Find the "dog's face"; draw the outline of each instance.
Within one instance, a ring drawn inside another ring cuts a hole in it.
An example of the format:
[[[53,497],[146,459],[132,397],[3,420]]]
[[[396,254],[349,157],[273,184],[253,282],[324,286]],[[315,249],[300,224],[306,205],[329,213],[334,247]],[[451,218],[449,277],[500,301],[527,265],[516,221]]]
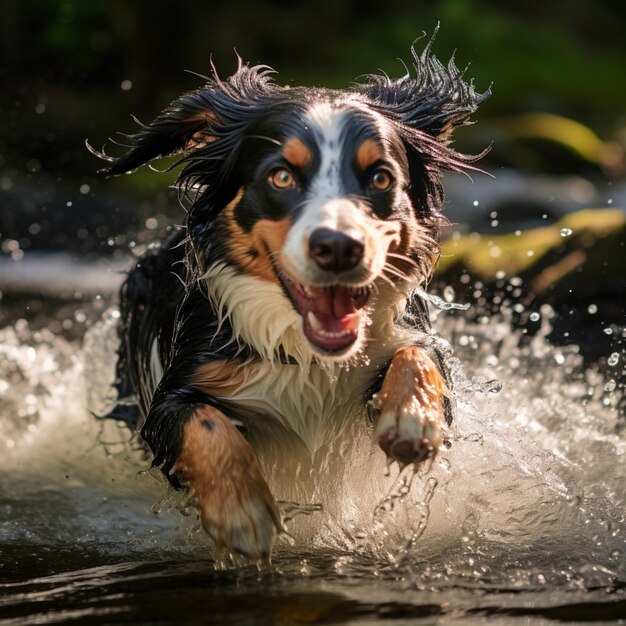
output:
[[[177,150],[185,152],[181,186],[193,195],[187,222],[192,280],[204,280],[219,310],[235,319],[234,329],[252,346],[305,359],[348,360],[365,345],[374,309],[391,316],[415,285],[427,281],[438,253],[436,240],[442,199],[439,177],[441,168],[457,170],[467,167],[468,159],[445,146],[452,125],[463,120],[481,98],[449,67],[446,71],[433,59],[422,57],[422,87],[406,77],[394,82],[378,77],[350,91],[276,87],[262,68],[243,67],[226,83],[215,81],[204,89],[185,96],[136,136],[136,147],[110,167],[111,174],[127,171],[155,157]],[[443,73],[433,81],[433,68]]]
[[[217,229],[224,240],[223,257],[239,271],[279,285],[290,306],[302,317],[299,325],[304,337],[318,354],[346,357],[361,345],[365,332],[364,309],[378,283],[397,283],[400,279],[411,280],[416,264],[412,259],[420,255],[432,255],[432,249],[421,247],[420,228],[407,193],[409,178],[407,155],[400,138],[382,115],[340,100],[323,100],[309,104],[302,100],[287,106],[272,107],[255,121],[245,135],[230,183],[234,197],[217,216]]]

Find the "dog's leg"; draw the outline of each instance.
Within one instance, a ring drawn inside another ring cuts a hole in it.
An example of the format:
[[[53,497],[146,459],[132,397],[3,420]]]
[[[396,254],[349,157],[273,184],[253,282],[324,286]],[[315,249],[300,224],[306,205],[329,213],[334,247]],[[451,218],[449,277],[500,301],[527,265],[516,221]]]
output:
[[[205,529],[219,548],[223,547],[259,559],[268,560],[275,532],[282,528],[279,512],[269,488],[262,475],[254,452],[249,444],[231,421],[218,409],[205,405],[195,410],[184,426],[182,447],[176,468],[182,472],[199,501],[202,522]]]
[[[417,464],[428,458],[434,458],[440,445],[445,421],[443,407],[443,396],[448,393],[445,382],[437,367],[422,347],[416,346],[410,346],[397,350],[386,374],[380,391],[373,398],[380,408],[380,416],[376,426],[374,436],[390,461],[397,461],[401,467],[411,463]]]
[[[152,396],[150,406],[141,429],[141,436],[154,454],[153,465],[161,470],[175,488],[182,488],[186,482],[198,497],[203,525],[216,543],[229,550],[241,552],[253,558],[264,559],[269,556],[275,531],[281,528],[280,518],[272,496],[259,468],[254,452],[232,421],[223,414],[213,394],[228,395],[228,384],[236,386],[239,382],[236,373],[237,355],[245,360],[249,355],[235,342],[228,342],[232,335],[226,323],[221,324],[201,290],[195,289],[186,292],[178,307],[168,361],[165,365],[163,376]],[[157,335],[167,331],[157,327],[151,331]],[[140,362],[149,364],[149,356],[144,354]],[[221,360],[216,364],[213,350],[218,352]],[[140,349],[149,350],[148,343]],[[215,384],[212,389],[207,380]]]

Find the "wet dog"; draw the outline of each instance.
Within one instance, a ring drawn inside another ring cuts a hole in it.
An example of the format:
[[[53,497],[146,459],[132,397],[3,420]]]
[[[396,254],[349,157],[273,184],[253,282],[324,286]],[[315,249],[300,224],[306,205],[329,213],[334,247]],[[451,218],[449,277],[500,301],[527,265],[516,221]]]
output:
[[[445,67],[431,54],[430,44],[420,56],[413,51],[412,70],[398,80],[375,74],[346,90],[278,86],[269,68],[240,65],[229,79],[209,78],[202,88],[184,95],[130,138],[129,150],[117,159],[98,152],[109,164],[105,171],[112,176],[126,173],[164,155],[180,154],[178,187],[187,210],[186,224],[141,257],[122,286],[117,390],[121,401],[111,415],[136,427],[154,455],[154,462],[174,486],[187,488],[196,495],[204,528],[217,544],[256,558],[267,558],[282,520],[250,441],[260,440],[252,434],[289,431],[310,451],[349,420],[367,420],[368,404],[377,410],[373,436],[389,459],[404,465],[434,457],[447,422],[451,421],[450,385],[441,348],[432,336],[423,292],[438,257],[438,231],[443,222],[441,172],[471,170],[473,159],[450,148],[451,133],[487,98],[465,80],[452,61]]]

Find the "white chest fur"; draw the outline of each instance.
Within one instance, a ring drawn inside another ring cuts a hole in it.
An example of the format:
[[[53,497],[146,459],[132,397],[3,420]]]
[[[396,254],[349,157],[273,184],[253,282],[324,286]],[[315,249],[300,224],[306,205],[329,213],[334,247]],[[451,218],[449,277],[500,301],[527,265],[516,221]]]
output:
[[[258,353],[259,359],[241,366],[241,384],[226,397],[218,398],[255,421],[272,418],[297,435],[311,452],[317,450],[328,434],[347,420],[363,419],[366,409],[366,392],[379,371],[387,364],[397,349],[415,341],[421,333],[413,329],[397,326],[394,322],[403,311],[408,294],[401,291],[397,285],[383,283],[378,286],[367,307],[367,322],[362,330],[362,336],[354,355],[345,363],[334,357],[320,357],[312,348],[302,331],[302,319],[277,284],[238,274],[221,262],[211,267],[204,276],[208,294],[220,319],[228,319],[233,333],[232,340],[251,347]],[[290,356],[294,364],[279,363],[275,357],[280,353]]]
[[[229,398],[220,398],[227,404],[232,403],[239,411],[243,410],[253,421],[274,418],[285,428],[297,434],[311,453],[324,443],[325,438],[350,421],[365,419],[368,389],[399,347],[417,338],[414,330],[396,329],[387,334],[385,340],[375,339],[366,348],[358,361],[347,366],[339,363],[321,365],[316,362],[306,366],[265,361],[247,365],[242,384]]]
[[[240,388],[231,396],[222,400],[235,406],[239,411],[244,410],[255,421],[270,418],[277,420],[282,426],[297,434],[312,453],[324,440],[324,436],[345,421],[361,417],[365,410],[367,388],[376,375],[376,366],[353,366],[349,370],[338,367],[324,368],[314,363],[307,368],[299,365],[264,362],[248,366],[250,370]]]

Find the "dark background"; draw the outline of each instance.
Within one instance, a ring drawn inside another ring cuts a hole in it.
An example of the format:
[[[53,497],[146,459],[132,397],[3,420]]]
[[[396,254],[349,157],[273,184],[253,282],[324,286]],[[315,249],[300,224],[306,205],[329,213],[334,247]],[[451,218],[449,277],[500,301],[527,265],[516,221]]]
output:
[[[398,59],[410,60],[409,45],[424,33],[431,34],[440,21],[434,52],[445,62],[453,54],[482,91],[493,84],[493,96],[476,116],[480,124],[459,134],[459,147],[476,150],[493,143],[492,153],[485,164],[551,173],[582,173],[588,177],[620,177],[623,173],[623,147],[626,142],[626,55],[623,3],[616,0],[543,1],[531,0],[519,4],[473,0],[440,0],[435,2],[350,0],[211,2],[190,1],[166,2],[111,0],[90,3],[83,0],[4,0],[0,25],[0,203],[2,235],[18,240],[21,248],[70,248],[84,253],[105,251],[110,236],[129,240],[128,219],[140,230],[138,215],[179,214],[162,192],[165,180],[145,170],[103,186],[95,171],[102,165],[83,148],[86,137],[98,148],[117,133],[135,129],[130,113],[147,122],[183,91],[197,87],[203,81],[186,71],[209,73],[211,57],[221,75],[228,75],[236,66],[235,48],[244,60],[274,66],[279,82],[344,86],[358,76],[381,69],[396,77],[405,71]],[[588,137],[565,131],[562,142],[554,142],[544,128],[521,131],[534,137],[514,137],[510,124],[497,126],[502,119],[533,111],[553,113],[580,122],[601,141],[599,150],[589,146]],[[425,39],[415,44],[420,51]]]
[[[185,219],[170,185],[176,176],[143,170],[109,181],[96,172],[103,165],[84,148],[86,138],[97,148],[137,128],[131,113],[146,123],[182,92],[198,87],[204,81],[190,72],[209,74],[211,58],[222,77],[236,68],[236,51],[245,61],[270,65],[278,71],[278,82],[342,87],[364,74],[382,70],[393,76],[403,75],[413,41],[419,52],[440,23],[433,51],[444,63],[453,55],[481,91],[492,86],[493,96],[475,115],[476,125],[458,131],[455,147],[476,154],[489,145],[492,151],[480,164],[496,178],[479,176],[470,188],[450,179],[447,208],[458,234],[480,231],[484,245],[492,245],[488,236],[553,224],[578,209],[625,209],[624,150],[626,143],[626,48],[624,2],[616,0],[528,0],[520,4],[489,0],[387,1],[358,0],[201,2],[197,1],[157,2],[145,0],[4,0],[0,22],[0,285],[6,304],[24,304],[12,297],[17,287],[11,263],[36,259],[39,253],[72,253],[82,260],[116,257],[121,264],[172,222]],[[571,321],[568,310],[585,310],[596,294],[603,325],[623,325],[626,277],[623,227],[609,244],[597,233],[587,236],[584,226],[566,242],[533,259],[533,269],[512,265],[506,279],[521,274],[525,316],[533,299],[533,271],[548,289],[536,303],[558,304],[560,318]],[[597,251],[593,272],[582,263],[557,290],[540,273],[582,246]],[[497,261],[490,277],[475,273],[471,260],[463,259],[444,278],[473,297],[477,281],[496,284]],[[601,336],[593,355],[606,354],[608,338]],[[47,309],[31,298],[28,311]],[[501,260],[513,254],[503,239]],[[569,280],[574,282],[579,299],[572,302]],[[77,293],[69,272],[63,279]],[[576,322],[584,334],[587,319]],[[457,280],[469,271],[473,280]]]

